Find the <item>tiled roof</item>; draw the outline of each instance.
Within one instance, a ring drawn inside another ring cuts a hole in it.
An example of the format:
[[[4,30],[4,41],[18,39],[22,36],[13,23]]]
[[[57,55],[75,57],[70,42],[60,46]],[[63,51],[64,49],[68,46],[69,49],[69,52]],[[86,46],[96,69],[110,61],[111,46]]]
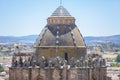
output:
[[[58,17],[62,16],[64,17],[65,16],[71,16],[67,10],[62,6],[59,6],[53,13],[51,16],[53,17],[54,15],[55,17],[58,16]]]

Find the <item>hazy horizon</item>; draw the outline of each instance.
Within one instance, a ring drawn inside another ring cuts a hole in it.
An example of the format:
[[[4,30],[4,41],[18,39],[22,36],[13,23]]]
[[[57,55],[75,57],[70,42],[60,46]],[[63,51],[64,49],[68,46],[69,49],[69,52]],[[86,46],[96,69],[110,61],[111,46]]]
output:
[[[36,1],[30,0],[11,0],[13,1],[7,0],[0,0],[0,36],[23,36],[40,34],[41,31],[47,23],[46,19],[51,16],[51,15],[55,10],[58,6],[60,6],[59,0],[51,0],[53,1],[47,0],[34,0]],[[120,4],[120,0],[87,0],[81,1],[83,0],[76,1],[64,0],[62,5],[66,8],[73,17],[75,17],[77,26],[81,32],[83,36],[104,36],[119,35],[120,33]]]
[[[38,36],[40,34],[30,34],[28,35],[0,35],[1,38],[1,36],[6,37],[19,37],[32,36]],[[112,34],[114,35],[109,35],[97,36],[92,35],[84,36],[83,34],[83,37],[102,37],[115,36],[120,36],[120,34],[114,34],[116,35]]]

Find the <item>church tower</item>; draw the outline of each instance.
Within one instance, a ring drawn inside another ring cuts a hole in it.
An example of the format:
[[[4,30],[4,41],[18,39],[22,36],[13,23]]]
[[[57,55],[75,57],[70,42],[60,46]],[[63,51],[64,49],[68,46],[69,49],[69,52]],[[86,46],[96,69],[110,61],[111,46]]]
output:
[[[47,24],[42,31],[38,37],[36,43],[35,42],[36,51],[36,55],[40,55],[45,57],[46,58],[54,57],[59,56],[64,58],[67,57],[70,59],[72,57],[78,58],[82,57],[84,58],[86,54],[86,46],[83,38],[80,32],[75,23],[75,18],[71,16],[67,10],[62,6],[59,6],[47,20]]]
[[[86,54],[86,45],[82,36],[80,32],[75,23],[75,18],[71,16],[67,10],[62,6],[59,6],[47,20],[47,25],[45,26],[40,34],[37,39],[35,45],[36,51],[32,53],[23,53],[19,51],[19,52],[13,54],[12,62],[12,66],[9,69],[9,80],[106,80],[106,71],[105,60],[100,57],[92,58],[85,58]]]

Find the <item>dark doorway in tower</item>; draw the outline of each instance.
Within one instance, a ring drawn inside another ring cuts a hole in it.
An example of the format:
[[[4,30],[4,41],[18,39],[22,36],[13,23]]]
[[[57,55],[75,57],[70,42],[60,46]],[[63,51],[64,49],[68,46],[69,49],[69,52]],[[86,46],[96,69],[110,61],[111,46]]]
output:
[[[64,56],[65,59],[68,63],[68,53],[65,53]]]

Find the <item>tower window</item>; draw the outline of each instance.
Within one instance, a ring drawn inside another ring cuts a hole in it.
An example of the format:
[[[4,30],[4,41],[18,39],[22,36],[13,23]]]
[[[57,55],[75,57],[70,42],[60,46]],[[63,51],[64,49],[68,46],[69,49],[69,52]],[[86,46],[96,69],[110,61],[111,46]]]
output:
[[[66,61],[68,62],[68,53],[64,53],[66,54],[64,56]]]

